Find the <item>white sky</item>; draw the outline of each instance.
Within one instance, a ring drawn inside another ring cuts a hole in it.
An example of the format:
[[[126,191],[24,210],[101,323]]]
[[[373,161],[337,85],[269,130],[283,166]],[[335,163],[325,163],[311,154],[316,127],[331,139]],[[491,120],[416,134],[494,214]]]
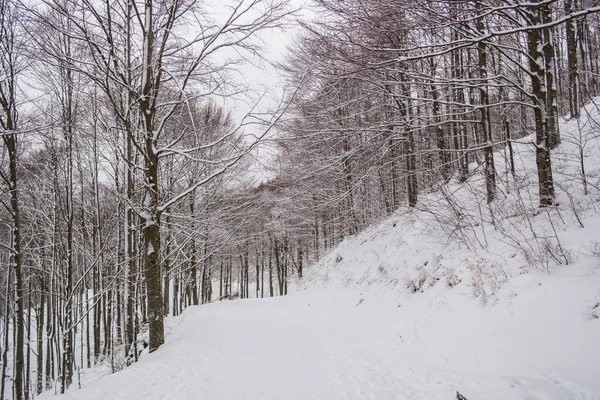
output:
[[[260,38],[265,43],[261,55],[265,60],[261,60],[257,57],[250,60],[240,68],[244,76],[244,83],[253,91],[253,97],[249,99],[247,103],[241,101],[225,103],[227,107],[231,109],[234,120],[240,122],[256,102],[259,95],[263,95],[258,104],[257,111],[266,112],[277,106],[284,96],[285,84],[277,68],[272,65],[284,61],[287,51],[287,47],[292,44],[299,32],[299,28],[296,23],[296,19],[306,19],[310,17],[311,13],[309,6],[310,0],[291,0],[291,8],[298,10],[296,14],[288,19],[288,26],[283,29],[270,29],[260,33]],[[261,145],[254,155],[256,162],[254,168],[248,173],[258,184],[273,177],[273,173],[266,170],[265,165],[272,164],[273,152],[273,147],[268,145]],[[252,129],[246,129],[246,133],[252,133]],[[257,128],[255,133],[259,134],[261,130]]]

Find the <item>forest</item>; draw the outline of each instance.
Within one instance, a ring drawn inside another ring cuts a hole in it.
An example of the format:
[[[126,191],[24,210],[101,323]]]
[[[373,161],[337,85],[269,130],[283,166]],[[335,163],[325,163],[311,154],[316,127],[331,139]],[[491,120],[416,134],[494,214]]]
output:
[[[557,205],[551,151],[562,142],[558,119],[579,119],[582,105],[594,102],[600,91],[600,4],[591,0],[315,0],[305,4],[287,0],[226,0],[217,13],[215,4],[193,0],[0,0],[0,131],[3,139],[0,172],[0,355],[0,398],[30,399],[50,389],[60,393],[77,384],[80,370],[107,363],[114,373],[136,362],[143,348],[153,352],[165,343],[164,317],[178,315],[189,306],[230,299],[287,295],[290,279],[302,279],[303,270],[344,240],[399,210],[419,209],[444,214],[434,206],[419,203],[423,194],[443,192],[458,232],[471,214],[452,198],[447,185],[480,175],[485,182],[481,218],[494,218],[494,204],[508,189],[508,180],[515,175],[513,144],[525,144],[535,149],[538,189],[535,205],[540,211]],[[244,77],[245,65],[255,59],[272,64],[284,86],[266,110]],[[265,34],[288,38],[287,52],[275,61],[264,60]],[[579,138],[579,182],[585,194],[593,183],[586,175],[586,141]],[[504,170],[497,170],[497,154],[504,154]]]

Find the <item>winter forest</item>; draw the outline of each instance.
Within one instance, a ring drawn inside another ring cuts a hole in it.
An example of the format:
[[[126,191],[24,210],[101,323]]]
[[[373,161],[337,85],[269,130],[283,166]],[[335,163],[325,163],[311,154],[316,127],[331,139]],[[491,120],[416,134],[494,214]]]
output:
[[[0,399],[31,400],[46,391],[61,393],[76,390],[81,372],[101,364],[116,372],[134,365],[142,353],[153,353],[166,343],[165,317],[176,317],[190,306],[240,299],[282,296],[337,245],[396,213],[415,210],[432,216],[430,229],[440,231],[471,248],[491,247],[480,226],[494,226],[533,269],[549,272],[553,265],[567,265],[573,260],[555,228],[564,215],[582,222],[600,188],[586,161],[589,147],[600,135],[564,134],[560,121],[584,121],[599,133],[600,121],[590,115],[600,95],[600,3],[588,0],[313,0],[304,4],[290,0],[226,0],[219,2],[189,0],[0,0],[0,130],[2,138],[0,173]],[[563,143],[573,147],[568,189],[554,178],[558,167],[551,152]],[[516,146],[534,153],[535,169],[531,171],[535,189],[525,195]],[[264,69],[277,76],[272,88],[257,87],[250,75]],[[555,234],[537,235],[533,218],[544,217]],[[285,50],[271,58],[268,46],[271,41],[285,43]],[[408,284],[415,292],[422,289],[425,277]],[[509,195],[517,199],[511,207],[502,207]],[[456,185],[468,185],[459,197]]]

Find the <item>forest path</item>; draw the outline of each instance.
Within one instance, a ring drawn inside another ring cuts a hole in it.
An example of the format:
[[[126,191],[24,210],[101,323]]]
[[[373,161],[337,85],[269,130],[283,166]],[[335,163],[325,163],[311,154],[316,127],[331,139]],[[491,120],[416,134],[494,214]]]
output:
[[[156,352],[121,372],[102,377],[80,389],[72,388],[62,399],[95,400],[110,400],[274,399],[455,399],[456,391],[477,396],[468,399],[590,399],[595,398],[558,381],[542,377],[496,376],[474,374],[450,363],[444,354],[440,354],[419,339],[418,326],[406,327],[392,315],[398,308],[395,304],[386,306],[357,302],[356,297],[340,295],[321,299],[297,293],[290,296],[260,300],[255,299],[219,302],[199,307],[190,307],[180,317],[170,320],[165,345]]]

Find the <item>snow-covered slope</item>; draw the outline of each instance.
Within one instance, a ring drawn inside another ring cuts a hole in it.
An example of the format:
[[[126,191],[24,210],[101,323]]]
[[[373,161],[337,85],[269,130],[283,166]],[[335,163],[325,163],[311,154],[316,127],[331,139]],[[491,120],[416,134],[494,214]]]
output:
[[[371,302],[395,303],[398,308],[381,328],[397,331],[414,359],[425,363],[429,371],[437,369],[472,377],[459,388],[469,399],[494,399],[498,390],[510,398],[555,399],[600,398],[600,191],[600,116],[597,105],[589,104],[581,120],[561,121],[562,144],[552,155],[558,207],[542,210],[537,209],[537,179],[535,165],[535,148],[527,137],[514,144],[516,175],[506,174],[508,149],[495,154],[499,182],[498,199],[489,207],[486,202],[482,176],[474,176],[465,184],[452,183],[447,187],[422,197],[416,210],[401,210],[387,220],[344,242],[311,270],[301,287],[324,290],[346,289],[365,305]],[[477,387],[476,381],[493,377],[499,379],[494,385]],[[581,155],[586,172],[586,191],[583,183]],[[562,391],[542,382],[560,384]]]
[[[595,122],[600,120],[596,107],[590,104],[582,123],[562,121],[563,143],[553,157],[559,207],[538,211],[534,151],[530,144],[515,144],[516,178],[505,175],[504,152],[495,153],[499,179],[499,198],[488,208],[478,171],[464,184],[452,183],[446,188],[421,197],[417,211],[400,210],[390,218],[339,245],[319,263],[307,268],[304,280],[294,282],[290,296],[261,300],[255,299],[216,303],[187,309],[179,318],[169,320],[166,344],[124,371],[97,379],[97,374],[83,375],[83,389],[72,389],[63,399],[117,399],[408,399],[455,399],[457,390],[470,400],[543,399],[600,399],[600,208],[600,129]],[[585,195],[580,171],[580,147],[582,143],[589,192]]]

